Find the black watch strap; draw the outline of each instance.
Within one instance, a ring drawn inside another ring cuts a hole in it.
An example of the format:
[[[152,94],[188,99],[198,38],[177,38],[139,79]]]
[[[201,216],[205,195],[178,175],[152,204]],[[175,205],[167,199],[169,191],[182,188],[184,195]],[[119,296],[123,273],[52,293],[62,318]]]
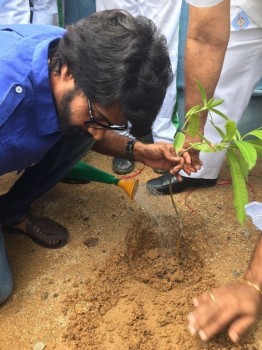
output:
[[[139,140],[133,139],[132,139],[127,142],[125,152],[126,158],[132,161],[136,160],[134,158],[133,150],[134,152],[134,144]]]

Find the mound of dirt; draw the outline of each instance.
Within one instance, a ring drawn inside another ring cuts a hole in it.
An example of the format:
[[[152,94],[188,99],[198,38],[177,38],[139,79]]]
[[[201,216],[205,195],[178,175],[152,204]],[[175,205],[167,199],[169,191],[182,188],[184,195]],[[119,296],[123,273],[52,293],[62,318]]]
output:
[[[140,183],[134,202],[118,187],[95,183],[84,185],[59,184],[36,203],[33,210],[36,215],[49,217],[66,226],[70,233],[69,245],[57,250],[48,250],[33,243],[28,237],[16,235],[5,235],[6,245],[16,284],[12,298],[0,308],[0,350],[21,349],[76,350],[262,350],[262,325],[260,319],[237,346],[230,342],[225,331],[213,340],[205,343],[196,337],[191,337],[187,327],[187,317],[193,308],[192,297],[238,277],[245,271],[259,233],[248,219],[242,227],[237,221],[233,207],[232,192],[228,168],[224,165],[217,186],[211,188],[185,192],[174,196],[175,202],[183,220],[183,230],[179,230],[179,221],[176,216],[169,196],[152,196],[146,192],[144,183],[149,179],[156,176],[151,169],[145,168],[138,176]],[[261,171],[262,165],[261,160],[250,176],[250,200],[262,201]],[[86,161],[106,171],[111,172],[111,159],[90,152]],[[6,191],[16,178],[16,173],[2,177],[2,190]],[[137,164],[137,169],[141,169],[141,165]]]

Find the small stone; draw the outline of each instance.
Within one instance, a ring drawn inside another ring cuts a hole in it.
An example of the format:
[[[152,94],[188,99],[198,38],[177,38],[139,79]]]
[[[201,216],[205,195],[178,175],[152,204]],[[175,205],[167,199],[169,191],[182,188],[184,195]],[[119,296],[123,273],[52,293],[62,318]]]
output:
[[[243,232],[243,234],[245,238],[249,238],[251,236],[251,232],[249,230],[245,229]]]
[[[46,291],[42,293],[41,296],[41,300],[46,300],[48,297],[48,291],[47,293]]]
[[[146,255],[147,255],[147,256],[150,260],[154,260],[158,258],[159,256],[160,255],[158,250],[156,249],[152,249],[148,251]]]
[[[46,347],[46,345],[42,342],[38,342],[33,346],[33,350],[44,350]]]
[[[170,276],[170,280],[173,282],[183,282],[184,278],[184,274],[180,271],[176,271],[175,273]]]
[[[86,314],[90,309],[91,308],[91,304],[90,303],[86,303],[82,304],[81,303],[77,303],[75,306],[75,312],[80,315]]]
[[[234,270],[233,269],[232,274],[234,278],[239,278],[241,276],[241,272]]]
[[[83,242],[85,246],[89,248],[94,247],[98,244],[99,240],[100,239],[92,237],[90,238],[89,238]]]

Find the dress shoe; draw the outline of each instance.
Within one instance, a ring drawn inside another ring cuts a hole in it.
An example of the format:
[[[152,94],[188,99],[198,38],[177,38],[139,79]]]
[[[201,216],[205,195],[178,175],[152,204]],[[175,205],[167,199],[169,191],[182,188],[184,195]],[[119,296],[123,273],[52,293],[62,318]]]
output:
[[[113,160],[112,165],[113,171],[117,174],[124,175],[129,173],[133,171],[135,166],[135,165],[134,161],[132,161],[125,159],[114,157]]]
[[[154,142],[153,137],[151,131],[150,133],[144,136],[138,138],[138,140],[145,144],[153,144]]]
[[[171,181],[172,193],[178,193],[188,188],[200,188],[211,187],[215,185],[217,181],[217,179],[208,179],[198,178],[182,177],[184,181],[180,182],[178,181],[175,176],[172,176],[168,173],[165,174],[157,178],[149,180],[146,184],[147,188],[152,194],[156,193],[157,194],[161,194],[165,195],[170,194],[170,179],[171,177]]]

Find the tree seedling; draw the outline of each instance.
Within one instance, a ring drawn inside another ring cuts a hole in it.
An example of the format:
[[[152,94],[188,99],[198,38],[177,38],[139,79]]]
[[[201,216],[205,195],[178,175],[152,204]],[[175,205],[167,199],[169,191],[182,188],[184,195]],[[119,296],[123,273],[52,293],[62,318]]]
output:
[[[247,187],[249,172],[255,167],[258,158],[262,158],[262,127],[251,131],[242,136],[237,128],[236,123],[216,108],[223,103],[223,100],[207,99],[206,93],[200,82],[196,81],[202,100],[202,104],[194,106],[186,113],[185,122],[181,130],[175,135],[174,142],[174,147],[177,153],[181,153],[185,140],[187,134],[191,136],[199,136],[202,142],[191,143],[187,150],[192,148],[204,152],[212,152],[225,151],[227,161],[229,165],[233,189],[234,205],[238,221],[243,224],[246,218],[245,206],[248,202],[248,191]],[[213,143],[207,139],[199,132],[200,120],[200,113],[207,111],[209,118],[207,122],[211,123],[221,137],[220,143]],[[218,115],[225,120],[224,129],[219,128],[213,121],[212,115],[213,113]],[[174,202],[172,198],[173,206]]]

